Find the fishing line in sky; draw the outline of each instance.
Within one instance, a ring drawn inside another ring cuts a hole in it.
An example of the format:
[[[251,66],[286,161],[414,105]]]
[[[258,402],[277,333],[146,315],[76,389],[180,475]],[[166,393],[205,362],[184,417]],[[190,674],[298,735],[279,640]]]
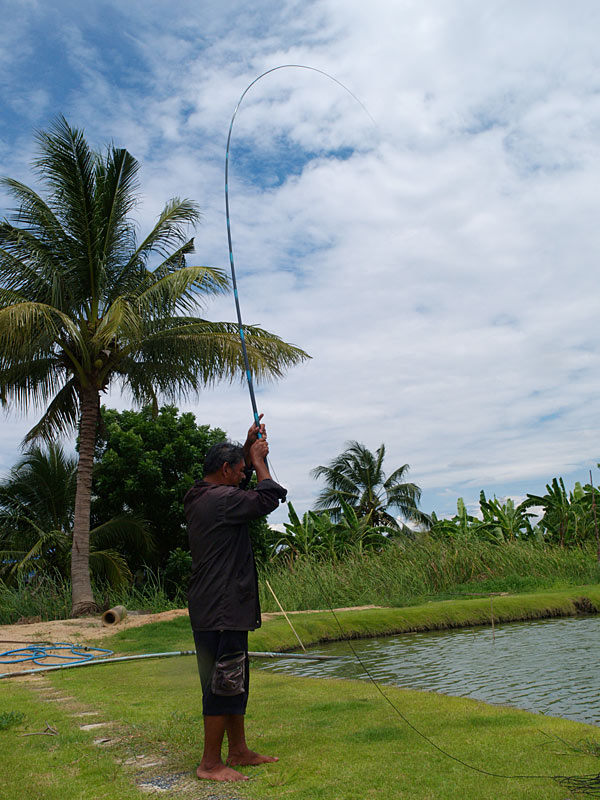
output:
[[[238,111],[244,98],[251,88],[260,80],[271,73],[284,69],[303,69],[318,73],[328,78],[346,91],[363,109],[373,123],[375,122],[364,105],[356,95],[340,81],[324,71],[310,66],[298,64],[286,64],[277,66],[265,71],[251,82],[246,88],[240,97],[232,115],[228,133],[225,158],[225,198],[227,233],[230,265],[239,332],[245,371],[255,423],[259,426],[259,414],[255,396],[252,375],[249,362],[237,286],[232,240],[229,200],[229,171],[230,149],[233,127]]]

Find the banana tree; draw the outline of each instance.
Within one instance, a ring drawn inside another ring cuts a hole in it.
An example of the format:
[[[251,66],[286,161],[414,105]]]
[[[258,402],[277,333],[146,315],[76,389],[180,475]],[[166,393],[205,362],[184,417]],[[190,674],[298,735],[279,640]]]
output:
[[[539,496],[528,493],[524,503],[528,508],[533,506],[543,508],[544,512],[543,516],[539,523],[540,527],[545,531],[546,538],[552,541],[557,541],[561,547],[565,545],[569,530],[569,524],[573,518],[573,511],[570,498],[565,488],[563,479],[554,477],[551,483],[546,485],[546,494]]]
[[[498,539],[512,542],[519,538],[529,538],[533,536],[533,528],[530,520],[537,515],[527,511],[528,505],[526,500],[516,506],[513,500],[509,498],[503,503],[495,497],[491,500],[487,500],[484,491],[480,492],[480,507],[483,518],[483,522],[489,524],[490,528]]]

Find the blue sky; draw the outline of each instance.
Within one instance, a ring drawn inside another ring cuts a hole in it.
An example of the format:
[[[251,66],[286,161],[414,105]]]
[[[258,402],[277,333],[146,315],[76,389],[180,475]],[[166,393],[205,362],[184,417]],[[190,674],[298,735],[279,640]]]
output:
[[[585,479],[599,459],[600,336],[598,330],[598,187],[600,183],[600,7],[594,0],[517,2],[347,0],[234,2],[0,1],[0,173],[33,184],[34,133],[62,113],[99,148],[111,140],[141,161],[142,196],[136,213],[141,231],[148,229],[168,198],[185,195],[199,202],[204,217],[196,233],[197,263],[228,266],[223,191],[224,153],[229,121],[241,93],[256,76],[278,64],[301,63],[329,72],[362,99],[376,125],[347,93],[323,76],[303,70],[281,70],[264,77],[247,95],[235,121],[230,171],[232,226],[243,317],[305,348],[314,357],[279,383],[260,388],[257,400],[268,421],[274,467],[298,510],[310,507],[319,488],[309,470],[332,459],[353,438],[374,449],[385,441],[389,470],[408,462],[411,478],[423,488],[422,509],[451,514],[460,495],[474,508],[481,488],[489,495],[520,497],[539,492],[557,474],[568,484]],[[201,422],[220,426],[239,439],[251,416],[245,388],[237,385],[207,390],[190,406]],[[11,414],[1,419],[0,473],[17,460],[19,442],[36,417]],[[206,314],[215,319],[234,319],[231,297],[211,305]],[[108,404],[127,408],[129,400],[113,392]],[[9,199],[0,194],[0,214],[7,214]]]

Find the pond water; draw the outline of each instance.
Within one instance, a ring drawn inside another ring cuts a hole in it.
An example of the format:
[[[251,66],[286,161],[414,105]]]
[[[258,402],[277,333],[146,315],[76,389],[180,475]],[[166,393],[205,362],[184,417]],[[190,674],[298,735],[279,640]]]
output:
[[[600,616],[591,616],[498,625],[493,635],[491,627],[483,627],[408,634],[353,641],[352,645],[375,680],[381,683],[478,699],[489,703],[510,705],[527,710],[600,725],[600,673],[598,666],[600,635]],[[309,648],[311,653],[343,656],[341,661],[307,662],[282,659],[260,663],[261,668],[298,675],[317,677],[368,678],[351,651],[347,642],[335,642]]]

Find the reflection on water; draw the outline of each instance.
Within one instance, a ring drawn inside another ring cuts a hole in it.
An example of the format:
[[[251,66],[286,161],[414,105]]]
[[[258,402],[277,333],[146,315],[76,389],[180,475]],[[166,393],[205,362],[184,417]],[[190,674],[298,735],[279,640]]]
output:
[[[600,676],[597,663],[600,617],[589,617],[502,624],[496,628],[494,642],[491,628],[476,628],[411,634],[354,641],[352,645],[375,680],[384,683],[482,700],[490,703],[505,704],[528,710],[600,725]],[[365,674],[345,642],[318,645],[309,651],[314,653],[343,656],[343,661],[313,662],[282,660],[261,663],[261,668],[303,676],[365,678]]]

